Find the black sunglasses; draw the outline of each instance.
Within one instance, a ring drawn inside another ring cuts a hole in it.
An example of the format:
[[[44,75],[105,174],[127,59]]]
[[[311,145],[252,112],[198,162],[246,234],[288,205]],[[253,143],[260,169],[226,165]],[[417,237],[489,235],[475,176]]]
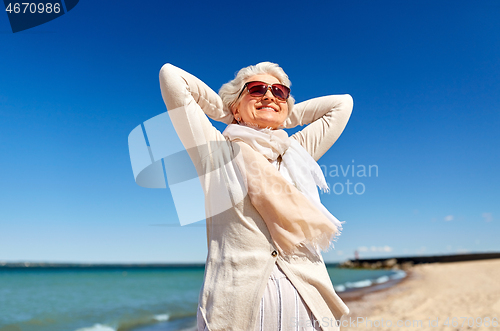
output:
[[[256,97],[262,97],[266,94],[269,89],[271,92],[278,100],[282,101],[286,101],[290,94],[290,88],[284,85],[280,84],[268,84],[264,82],[258,81],[250,81],[252,82],[247,82],[244,86],[237,99],[239,99],[246,88],[250,95]]]

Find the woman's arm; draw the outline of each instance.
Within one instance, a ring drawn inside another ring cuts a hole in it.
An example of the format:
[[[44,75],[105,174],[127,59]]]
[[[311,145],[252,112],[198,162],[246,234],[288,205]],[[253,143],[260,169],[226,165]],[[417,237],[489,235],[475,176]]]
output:
[[[198,165],[203,158],[210,154],[215,142],[226,140],[222,135],[210,122],[206,115],[217,120],[221,120],[223,107],[221,98],[209,87],[199,79],[183,70],[170,64],[165,64],[160,71],[160,84],[162,96],[168,111],[169,116],[178,135],[185,148],[188,152],[195,166]]]
[[[353,105],[353,99],[349,94],[343,95],[334,95],[321,97],[308,100],[295,105],[290,116],[285,123],[285,128],[291,128],[296,126],[310,124],[305,128],[291,136],[296,139],[312,156],[316,161],[324,155],[339,137],[343,131],[348,121],[352,111]]]

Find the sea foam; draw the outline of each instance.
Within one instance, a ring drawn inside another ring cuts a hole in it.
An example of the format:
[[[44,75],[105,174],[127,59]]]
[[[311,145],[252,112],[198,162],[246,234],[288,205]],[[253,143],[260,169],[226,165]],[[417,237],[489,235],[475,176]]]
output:
[[[116,331],[116,329],[106,325],[99,324],[95,324],[94,326],[77,329],[76,331]]]
[[[170,316],[168,315],[170,314],[157,314],[159,315],[155,315],[154,318],[157,321],[168,321]]]

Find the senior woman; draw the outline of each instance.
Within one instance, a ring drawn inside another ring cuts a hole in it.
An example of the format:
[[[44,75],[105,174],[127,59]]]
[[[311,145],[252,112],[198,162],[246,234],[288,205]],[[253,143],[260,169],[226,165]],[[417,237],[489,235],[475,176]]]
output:
[[[198,330],[338,330],[337,321],[349,310],[335,292],[320,252],[327,249],[341,228],[340,222],[321,204],[317,188],[328,189],[323,173],[316,162],[337,140],[347,123],[354,105],[349,95],[334,95],[312,99],[295,105],[290,93],[290,82],[287,75],[276,63],[263,62],[241,69],[233,80],[223,85],[218,95],[196,77],[170,64],[164,65],[160,72],[161,91],[173,125],[197,170],[205,195],[208,254],[206,262],[204,282],[200,293],[197,314]],[[214,127],[207,117],[229,124],[223,134]],[[290,137],[283,129],[307,124],[305,128]]]

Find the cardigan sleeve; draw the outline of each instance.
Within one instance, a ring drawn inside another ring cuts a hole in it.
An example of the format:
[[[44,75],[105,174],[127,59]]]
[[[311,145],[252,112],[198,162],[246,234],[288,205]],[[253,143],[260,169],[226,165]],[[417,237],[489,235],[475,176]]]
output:
[[[177,133],[184,147],[188,152],[195,166],[198,166],[206,157],[210,155],[215,143],[226,140],[223,136],[211,123],[207,117],[207,115],[219,121],[223,113],[222,99],[209,87],[199,79],[183,70],[170,64],[165,64],[161,69],[159,74],[161,91],[163,99],[167,108],[169,116]]]
[[[343,95],[333,95],[315,98],[296,104],[293,109],[290,117],[285,123],[286,128],[309,124],[302,130],[291,136],[296,139],[309,153],[316,161],[320,159],[336,141],[343,131],[350,117],[353,106],[353,99],[349,94]]]

